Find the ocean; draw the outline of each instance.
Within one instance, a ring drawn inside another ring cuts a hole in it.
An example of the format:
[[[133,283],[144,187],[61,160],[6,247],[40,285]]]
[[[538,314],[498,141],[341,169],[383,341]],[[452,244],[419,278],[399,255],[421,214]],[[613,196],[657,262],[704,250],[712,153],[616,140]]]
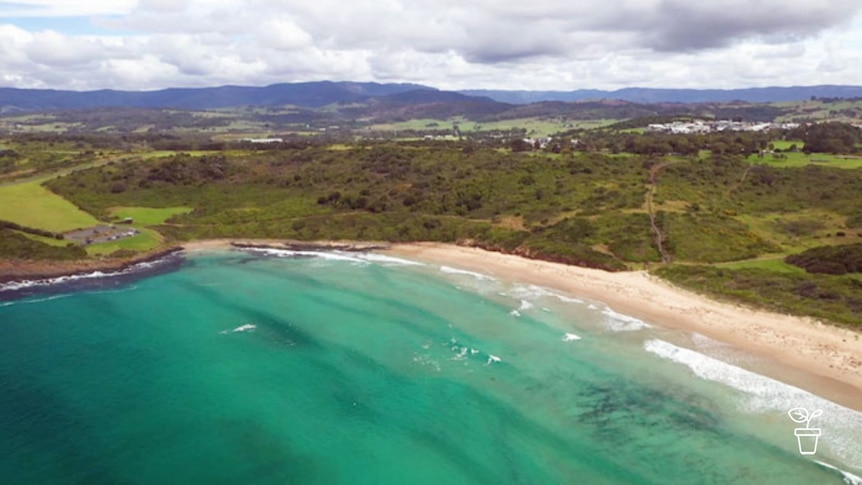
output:
[[[63,279],[46,284],[0,286],[0,365],[0,481],[4,484],[510,484],[862,484],[862,414],[740,367],[756,358],[702,336],[661,328],[618,313],[605,305],[539,287],[437,265],[427,265],[376,254],[260,250],[198,253],[125,274]],[[787,413],[794,408],[823,412],[808,424],[796,424]],[[814,438],[795,435],[795,428],[819,428],[816,454],[807,455]]]

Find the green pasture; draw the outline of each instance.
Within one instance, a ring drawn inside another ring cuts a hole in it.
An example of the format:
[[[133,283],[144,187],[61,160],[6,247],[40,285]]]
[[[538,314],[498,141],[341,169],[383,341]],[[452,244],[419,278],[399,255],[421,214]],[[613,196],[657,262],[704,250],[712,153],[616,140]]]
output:
[[[63,232],[75,229],[97,225],[99,221],[63,198],[41,186],[42,179],[13,185],[0,186],[0,219],[17,223],[29,227],[57,232]]]
[[[540,118],[521,118],[515,119],[490,122],[477,122],[467,121],[460,124],[460,129],[464,132],[489,131],[495,130],[506,131],[517,129],[525,129],[527,136],[535,137],[547,136],[554,133],[570,129],[569,124],[558,119]]]
[[[191,207],[178,206],[180,207],[157,208],[143,207],[117,207],[110,209],[111,215],[120,219],[128,218],[132,218],[134,226],[147,226],[163,224],[167,220],[175,215],[188,213],[192,211]]]
[[[469,120],[459,117],[444,120],[423,118],[398,122],[374,124],[368,127],[369,130],[394,132],[404,130],[426,131],[437,130],[451,130],[456,123],[463,134],[481,131],[508,131],[516,129],[524,129],[527,136],[548,136],[563,131],[574,129],[586,129],[602,127],[612,123],[618,120],[568,120],[564,121],[559,118],[523,118],[486,122]]]
[[[804,146],[804,142],[800,140],[775,140],[770,142],[776,150],[785,150],[789,149],[792,145],[796,145],[797,149],[801,150]]]
[[[144,228],[139,228],[141,234],[131,237],[109,242],[93,244],[86,247],[87,254],[93,256],[108,255],[118,250],[123,249],[138,251],[146,251],[155,248],[164,241],[160,234],[153,230]]]
[[[808,165],[817,165],[845,169],[853,169],[862,168],[862,156],[823,154],[819,153],[813,154],[808,154],[800,152],[795,153],[769,154],[765,154],[762,158],[758,155],[752,155],[748,157],[748,162],[759,164],[766,164],[772,166],[784,168],[787,167],[802,167]],[[786,158],[777,157],[778,154]]]
[[[784,273],[805,273],[805,270],[796,266],[784,262],[784,256],[778,256],[780,257],[762,258],[714,264],[717,267],[731,269],[755,268]]]
[[[449,119],[445,120],[425,118],[413,119],[405,121],[375,124],[368,127],[369,130],[385,131],[406,130],[433,130],[452,129],[454,123],[460,123],[460,119]],[[462,131],[465,129],[462,127]]]

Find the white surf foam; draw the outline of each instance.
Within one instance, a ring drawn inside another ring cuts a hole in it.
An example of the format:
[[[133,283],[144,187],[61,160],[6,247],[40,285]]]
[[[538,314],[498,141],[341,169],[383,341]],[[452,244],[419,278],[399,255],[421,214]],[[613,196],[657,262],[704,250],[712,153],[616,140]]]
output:
[[[521,313],[517,310],[513,310],[509,312],[509,315],[516,317],[520,317],[521,315]]]
[[[0,303],[0,307],[10,306],[18,304],[30,304],[43,302],[50,301],[58,299],[65,298],[72,295],[65,294],[63,295],[55,295],[43,298],[31,299],[16,300]]]
[[[783,414],[793,408],[822,409],[824,414],[817,420],[824,429],[823,444],[840,459],[855,469],[862,469],[862,413],[844,407],[798,388],[721,361],[692,350],[686,349],[658,339],[644,341],[645,350],[671,361],[687,366],[700,378],[720,383],[742,392],[744,396],[739,405],[744,412],[755,413],[779,412]]]
[[[571,333],[566,333],[563,338],[562,340],[565,342],[575,341],[583,339],[581,337],[575,334]]]
[[[535,306],[531,303],[525,300],[521,300],[520,303],[518,310],[521,311],[527,310],[534,307]]]
[[[221,332],[219,333],[225,334],[230,333],[247,332],[255,330],[257,328],[256,325],[250,324],[245,324],[240,326],[239,326],[229,331],[227,330]]]
[[[497,362],[501,362],[501,358],[497,356],[489,354],[489,357],[486,363],[486,365],[490,365],[492,363]]]
[[[450,350],[456,354],[449,360],[454,360],[458,361],[463,360],[466,358],[468,350],[470,350],[466,347],[456,346],[452,346]]]
[[[393,265],[414,266],[427,266],[420,262],[374,253],[358,253],[357,256],[360,259],[365,260],[370,262]]]
[[[450,267],[446,266],[441,266],[440,271],[444,273],[450,274],[465,275],[473,277],[479,280],[497,280],[490,276],[475,272],[468,271]]]
[[[607,307],[600,312],[608,317],[605,323],[609,329],[618,332],[636,331],[643,329],[651,328],[651,326],[643,321],[633,317],[615,312],[611,308]]]
[[[247,252],[251,252],[264,254],[270,256],[286,258],[305,257],[326,260],[345,261],[357,263],[370,264],[369,262],[359,258],[352,254],[339,251],[324,251],[302,250],[275,249],[271,248],[242,248],[241,250]]]
[[[288,258],[295,257],[305,257],[326,260],[344,261],[358,263],[376,263],[393,265],[416,266],[425,266],[425,264],[415,261],[369,252],[352,252],[335,250],[331,251],[319,250],[295,250],[271,248],[241,248],[242,251],[258,253],[271,256]]]
[[[418,354],[414,354],[413,361],[414,362],[424,367],[431,367],[434,371],[438,372],[442,371],[441,370],[440,364],[436,361],[430,358],[427,354],[423,355]]]
[[[841,474],[846,485],[862,485],[862,477],[856,475],[824,462],[818,460],[814,460],[814,462],[824,467],[835,471]]]
[[[710,338],[698,333],[693,333],[691,336],[692,343],[699,349],[705,349],[720,348],[731,347],[730,345]]]
[[[123,275],[132,273],[155,267],[165,262],[166,258],[158,260],[138,263],[119,271],[104,272],[100,271],[95,271],[88,273],[55,277],[35,280],[29,280],[13,281],[0,284],[0,292],[17,290],[35,287],[49,286],[72,282],[80,280],[111,277]]]
[[[0,284],[0,291],[20,290],[26,288],[53,285],[79,280],[104,277],[110,275],[99,271],[95,271],[90,273],[68,276],[62,276],[54,278],[49,278],[37,280],[32,280],[14,281],[2,284]],[[120,271],[114,274],[121,274]]]
[[[522,300],[526,299],[533,300],[544,297],[552,297],[567,303],[584,303],[584,301],[538,285],[518,285],[509,290],[508,295]]]

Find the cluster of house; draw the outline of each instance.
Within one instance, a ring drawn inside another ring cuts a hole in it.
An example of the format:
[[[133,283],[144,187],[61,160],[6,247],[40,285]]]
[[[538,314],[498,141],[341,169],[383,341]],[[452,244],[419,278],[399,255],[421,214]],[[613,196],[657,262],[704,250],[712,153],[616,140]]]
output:
[[[528,138],[530,137],[522,139],[524,142],[531,145],[533,147],[539,149],[545,149],[552,140],[553,142],[553,137],[546,137]]]
[[[258,144],[277,143],[281,143],[284,141],[283,138],[244,138],[240,140],[243,142],[248,142]]]
[[[648,125],[647,131],[654,132],[660,132],[676,134],[686,134],[709,133],[727,131],[743,131],[756,132],[783,129],[793,129],[801,126],[797,123],[775,123],[720,120],[696,120],[692,121],[677,121],[669,123],[653,124]]]

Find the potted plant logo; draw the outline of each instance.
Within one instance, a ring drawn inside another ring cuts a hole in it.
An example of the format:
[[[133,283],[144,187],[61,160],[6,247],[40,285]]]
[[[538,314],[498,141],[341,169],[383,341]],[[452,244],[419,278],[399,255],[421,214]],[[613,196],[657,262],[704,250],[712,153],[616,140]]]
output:
[[[818,442],[821,432],[821,428],[811,428],[811,421],[816,417],[822,415],[822,410],[817,410],[813,412],[809,413],[806,408],[795,408],[787,412],[793,421],[800,424],[805,423],[805,428],[796,428],[794,431],[798,441],[799,452],[803,455],[811,455],[816,454]]]

